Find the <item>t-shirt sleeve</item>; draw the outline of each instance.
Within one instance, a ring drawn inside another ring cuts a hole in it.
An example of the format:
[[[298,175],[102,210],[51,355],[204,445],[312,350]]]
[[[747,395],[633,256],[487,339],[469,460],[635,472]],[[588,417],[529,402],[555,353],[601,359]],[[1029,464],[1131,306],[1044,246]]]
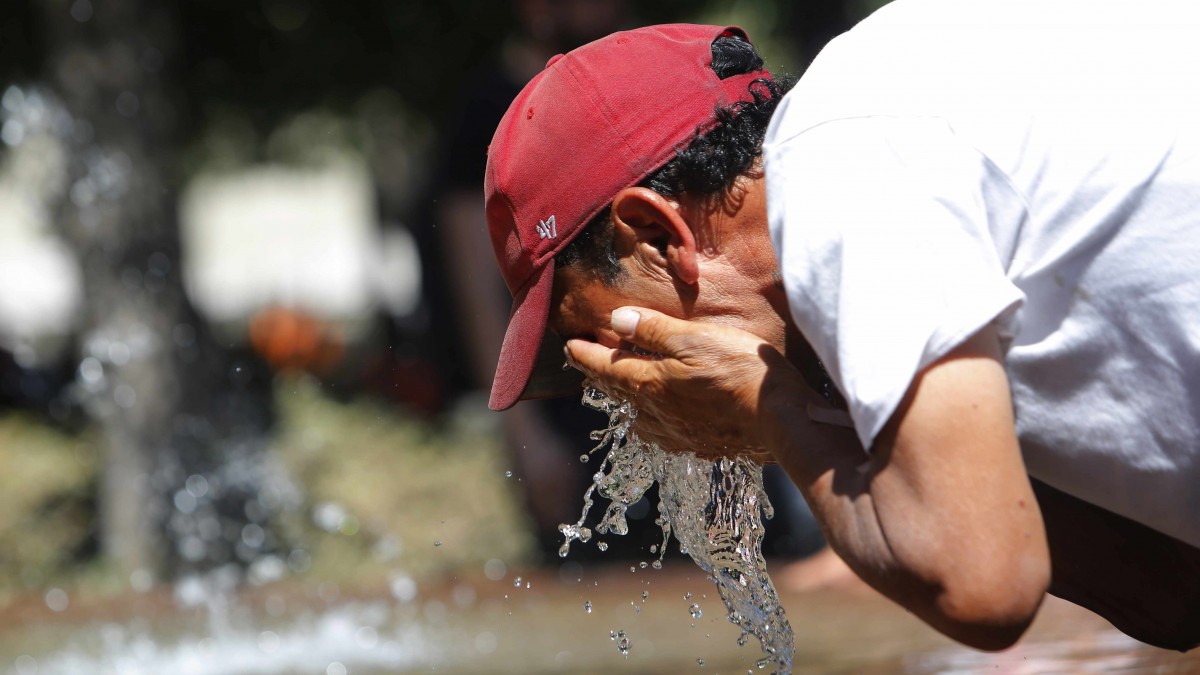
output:
[[[765,148],[769,219],[792,317],[846,398],[860,441],[867,450],[897,407],[917,374],[993,321],[1001,323],[1001,334],[1011,335],[1023,294],[1007,277],[993,234],[1017,231],[1026,209],[1003,175],[977,151],[961,142],[943,120],[929,118],[865,117],[828,122],[781,139],[772,138]]]

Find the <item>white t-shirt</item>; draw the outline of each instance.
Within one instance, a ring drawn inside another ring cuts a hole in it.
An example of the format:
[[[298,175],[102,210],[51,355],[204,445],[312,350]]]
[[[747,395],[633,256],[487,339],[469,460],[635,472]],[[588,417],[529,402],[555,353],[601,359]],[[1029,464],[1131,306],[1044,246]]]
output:
[[[794,319],[847,399],[860,440],[868,448],[920,370],[993,321],[1002,329],[1022,451],[1030,474],[1073,495],[1200,546],[1200,23],[1189,3],[1152,0],[896,0],[826,47],[776,113],[764,147],[771,232]]]

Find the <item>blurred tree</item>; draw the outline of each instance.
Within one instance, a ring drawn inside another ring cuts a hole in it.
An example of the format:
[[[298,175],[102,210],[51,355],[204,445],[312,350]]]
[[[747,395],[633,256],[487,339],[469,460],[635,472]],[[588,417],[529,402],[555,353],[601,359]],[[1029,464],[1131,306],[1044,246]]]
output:
[[[80,381],[87,408],[102,431],[106,447],[100,498],[102,543],[108,555],[126,567],[168,576],[234,561],[246,563],[273,545],[266,525],[270,509],[257,503],[262,480],[261,459],[272,417],[269,382],[261,366],[216,343],[190,307],[179,278],[175,196],[179,185],[175,165],[179,104],[184,97],[173,67],[178,48],[177,19],[173,4],[141,0],[47,0],[39,4],[45,37],[44,78],[71,114],[64,136],[70,158],[66,197],[59,206],[57,225],[76,253],[83,270],[85,290]]]

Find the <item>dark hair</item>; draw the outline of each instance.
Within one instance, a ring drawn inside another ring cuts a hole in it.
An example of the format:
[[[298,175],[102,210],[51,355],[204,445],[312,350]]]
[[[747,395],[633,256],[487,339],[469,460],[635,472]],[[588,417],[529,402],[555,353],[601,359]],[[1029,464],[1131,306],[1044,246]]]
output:
[[[700,130],[687,146],[676,151],[676,156],[638,184],[668,197],[684,194],[703,196],[719,194],[730,189],[736,179],[747,171],[761,154],[766,129],[779,101],[795,82],[789,77],[774,79],[764,77],[753,81],[749,86],[753,101],[738,102],[716,111],[717,125],[703,134]],[[621,267],[613,246],[613,230],[610,218],[610,208],[606,207],[592,219],[576,237],[555,256],[556,266],[563,267],[579,263],[584,270],[609,285],[620,277]],[[721,79],[762,69],[763,61],[753,46],[738,36],[725,36],[712,43],[712,69]]]

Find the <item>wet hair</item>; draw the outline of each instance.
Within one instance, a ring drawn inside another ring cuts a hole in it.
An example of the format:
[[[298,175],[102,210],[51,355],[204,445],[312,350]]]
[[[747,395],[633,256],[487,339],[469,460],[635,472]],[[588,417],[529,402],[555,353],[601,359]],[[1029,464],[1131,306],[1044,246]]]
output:
[[[685,194],[701,197],[721,194],[730,189],[739,176],[744,174],[762,154],[762,144],[768,124],[781,98],[795,82],[790,76],[774,79],[763,77],[750,83],[747,88],[754,100],[740,102],[715,110],[717,125],[696,135],[688,145],[676,151],[676,156],[638,184],[667,197],[674,197]],[[613,227],[610,217],[610,207],[606,207],[592,219],[574,239],[555,256],[556,267],[576,266],[609,286],[619,279],[622,270],[613,243]],[[763,69],[763,62],[753,45],[737,36],[724,36],[712,43],[712,69],[722,79]]]

